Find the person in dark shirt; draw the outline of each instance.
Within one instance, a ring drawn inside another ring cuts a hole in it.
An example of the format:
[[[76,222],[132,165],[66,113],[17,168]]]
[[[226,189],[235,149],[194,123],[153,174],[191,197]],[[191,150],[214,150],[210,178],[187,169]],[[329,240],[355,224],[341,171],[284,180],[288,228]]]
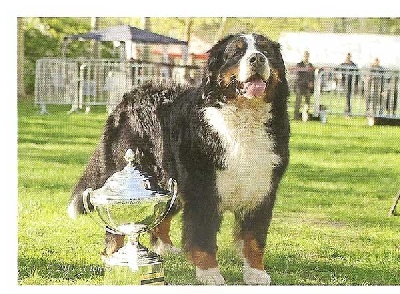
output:
[[[370,68],[369,72],[370,74],[367,79],[368,87],[367,112],[368,116],[372,117],[376,115],[379,106],[379,115],[383,114],[384,104],[382,100],[383,96],[382,94],[384,90],[384,68],[380,64],[379,58],[375,58]]]
[[[313,65],[309,61],[309,57],[310,55],[308,51],[305,50],[303,60],[297,64],[296,69],[297,74],[295,90],[296,94],[296,99],[294,113],[294,120],[300,120],[302,116],[301,117],[300,109],[302,101],[303,95],[305,98],[306,107],[308,108],[310,103],[310,99],[312,90],[314,86],[313,84],[314,80],[314,69]]]
[[[358,69],[356,64],[351,60],[351,53],[347,53],[346,57],[345,62],[341,63],[338,69],[342,74],[342,85],[345,87],[346,91],[346,99],[345,114],[348,116],[352,115],[351,114],[351,98],[358,83],[358,77],[357,73]],[[354,84],[353,81],[353,76],[354,78]]]

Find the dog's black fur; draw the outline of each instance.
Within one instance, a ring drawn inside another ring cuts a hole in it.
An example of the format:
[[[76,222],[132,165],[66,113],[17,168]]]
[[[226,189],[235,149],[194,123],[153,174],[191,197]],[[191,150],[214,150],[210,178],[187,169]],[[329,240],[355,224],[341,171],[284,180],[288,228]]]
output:
[[[82,192],[89,187],[96,189],[101,187],[108,177],[125,166],[124,154],[128,148],[139,151],[135,163],[139,168],[153,176],[160,186],[165,186],[167,179],[171,177],[177,180],[180,198],[183,204],[183,226],[182,241],[185,251],[197,250],[214,254],[217,250],[216,239],[222,216],[216,177],[216,172],[229,168],[224,160],[226,150],[220,136],[204,117],[204,109],[208,107],[223,108],[225,104],[233,103],[241,93],[239,84],[233,76],[230,83],[226,84],[221,76],[224,72],[222,68],[230,66],[228,59],[240,58],[233,54],[226,56],[227,45],[239,36],[228,36],[216,44],[209,52],[209,60],[204,72],[202,84],[196,88],[146,84],[125,94],[122,101],[108,117],[100,143],[90,160],[83,175],[74,189],[70,205],[78,213],[85,213],[82,203]],[[288,87],[285,74],[285,69],[278,44],[261,36],[253,35],[257,38],[264,38],[263,49],[273,73],[266,82],[267,86],[264,103],[271,103],[270,118],[263,122],[265,134],[273,143],[272,152],[280,157],[280,162],[274,166],[271,178],[271,188],[266,194],[263,201],[254,205],[250,211],[234,211],[238,225],[235,233],[239,239],[240,234],[247,231],[252,231],[259,248],[263,250],[279,183],[287,166],[289,158],[289,124],[287,108]],[[272,165],[272,162],[256,162],[260,165]]]

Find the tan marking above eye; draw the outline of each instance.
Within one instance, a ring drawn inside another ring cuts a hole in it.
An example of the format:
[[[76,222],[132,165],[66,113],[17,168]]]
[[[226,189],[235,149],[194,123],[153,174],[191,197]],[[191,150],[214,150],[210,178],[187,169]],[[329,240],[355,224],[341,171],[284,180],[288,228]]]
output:
[[[263,46],[267,46],[267,41],[265,40],[260,40],[256,43],[258,43],[258,45]]]
[[[244,47],[244,42],[240,40],[236,42],[236,47],[239,49],[243,49]]]

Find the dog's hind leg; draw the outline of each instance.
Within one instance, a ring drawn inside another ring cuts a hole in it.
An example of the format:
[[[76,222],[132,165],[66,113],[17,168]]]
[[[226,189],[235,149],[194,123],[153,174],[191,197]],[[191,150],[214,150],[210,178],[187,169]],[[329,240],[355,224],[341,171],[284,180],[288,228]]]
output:
[[[166,217],[161,223],[150,232],[152,249],[154,252],[160,255],[164,255],[178,253],[180,252],[180,249],[174,246],[171,240],[170,236],[170,232],[171,222],[174,215],[175,214],[171,214]]]
[[[102,253],[102,255],[106,256],[110,256],[124,246],[125,235],[114,232],[106,228],[105,241],[105,248]]]
[[[174,216],[176,216],[183,206],[178,198],[173,205],[166,216],[161,223],[156,226],[155,228],[150,231],[150,242],[152,246],[152,251],[160,255],[166,255],[171,253],[174,254],[179,253],[181,250],[173,245],[173,243],[170,237],[171,223]]]

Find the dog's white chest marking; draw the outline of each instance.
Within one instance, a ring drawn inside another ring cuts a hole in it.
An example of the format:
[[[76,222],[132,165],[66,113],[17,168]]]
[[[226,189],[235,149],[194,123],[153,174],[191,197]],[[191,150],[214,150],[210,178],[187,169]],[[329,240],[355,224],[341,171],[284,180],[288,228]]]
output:
[[[211,107],[205,109],[205,117],[209,124],[219,135],[225,150],[224,163],[226,169],[217,171],[217,184],[219,195],[221,199],[221,208],[233,210],[250,210],[262,202],[265,197],[270,190],[271,184],[272,172],[274,168],[280,161],[280,157],[273,152],[273,140],[267,135],[264,124],[270,117],[270,104],[263,104],[261,108],[253,109],[239,109],[234,106],[230,106],[226,105],[219,109]]]

